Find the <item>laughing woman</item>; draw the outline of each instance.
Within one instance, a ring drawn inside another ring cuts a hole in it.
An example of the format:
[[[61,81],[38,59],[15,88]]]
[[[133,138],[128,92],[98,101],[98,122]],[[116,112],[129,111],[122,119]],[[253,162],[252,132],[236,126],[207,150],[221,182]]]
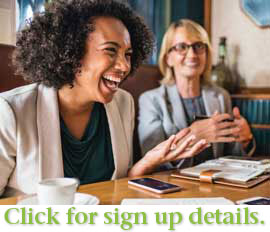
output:
[[[78,177],[82,184],[150,173],[156,167],[165,162],[185,157],[193,156],[206,146],[204,139],[195,144],[191,150],[186,151],[186,147],[191,143],[192,137],[187,139],[179,146],[175,148],[174,144],[188,133],[188,129],[174,135],[148,152],[144,158],[132,167],[132,139],[134,123],[134,109],[133,100],[130,94],[118,88],[119,83],[132,73],[151,52],[153,43],[152,35],[141,19],[134,14],[127,6],[113,1],[95,0],[55,0],[44,13],[35,16],[33,20],[19,35],[14,56],[14,63],[17,68],[17,72],[32,84],[0,94],[0,194],[14,195],[18,192],[31,193],[35,192],[38,181],[45,178],[60,177]]]

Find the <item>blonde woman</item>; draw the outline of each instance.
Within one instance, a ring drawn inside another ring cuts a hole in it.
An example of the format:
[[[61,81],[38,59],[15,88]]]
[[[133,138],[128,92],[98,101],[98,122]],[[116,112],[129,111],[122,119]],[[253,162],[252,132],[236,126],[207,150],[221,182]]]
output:
[[[198,24],[190,20],[183,19],[173,23],[168,29],[163,39],[159,60],[159,65],[161,72],[164,76],[160,87],[146,92],[139,98],[139,138],[143,154],[162,141],[167,139],[170,135],[176,133],[183,128],[190,127],[192,133],[198,139],[202,138],[212,145],[195,157],[187,159],[182,159],[176,166],[181,167],[194,165],[213,158],[227,154],[232,154],[239,155],[244,154],[253,146],[249,154],[251,154],[256,146],[250,143],[253,137],[247,122],[241,115],[238,108],[232,109],[230,96],[225,90],[219,87],[211,85],[209,79],[212,63],[212,54],[211,47],[207,32]],[[168,168],[176,167],[171,163],[167,163]]]

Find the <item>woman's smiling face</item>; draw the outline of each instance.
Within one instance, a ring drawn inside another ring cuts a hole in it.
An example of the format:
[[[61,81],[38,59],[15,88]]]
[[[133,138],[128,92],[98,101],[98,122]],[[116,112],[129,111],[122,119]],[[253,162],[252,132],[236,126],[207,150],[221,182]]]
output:
[[[86,95],[84,96],[90,100],[88,101],[95,101],[103,103],[107,103],[111,101],[115,92],[116,92],[121,81],[123,81],[129,73],[131,69],[131,59],[132,51],[130,37],[128,30],[120,20],[112,17],[97,17],[94,21],[95,30],[90,33],[86,42],[86,51],[81,63],[81,72],[77,73],[74,82],[74,87],[79,88],[81,93]]]
[[[202,53],[198,54],[195,52],[193,48],[189,47],[185,55],[181,54],[178,52],[174,50],[168,54],[167,59],[167,64],[172,68],[173,68],[176,80],[179,78],[193,79],[198,78],[198,80],[204,71],[206,66],[207,56],[206,50]],[[175,32],[172,42],[172,46],[171,47],[175,46],[177,44],[184,43],[188,45],[195,44],[193,43],[199,42],[203,42],[198,37],[193,35],[187,31],[187,29],[183,27],[178,27]]]

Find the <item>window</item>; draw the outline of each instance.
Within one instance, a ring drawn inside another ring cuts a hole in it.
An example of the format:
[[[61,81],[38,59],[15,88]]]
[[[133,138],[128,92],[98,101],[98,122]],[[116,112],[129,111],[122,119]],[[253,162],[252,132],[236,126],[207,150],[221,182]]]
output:
[[[37,12],[41,12],[45,10],[44,5],[53,0],[15,0],[17,1],[18,13],[18,19],[17,30],[21,30],[24,26],[27,20],[31,19],[32,18],[34,13]]]
[[[122,2],[127,2],[137,13],[143,17],[145,21],[154,33],[156,42],[156,48],[153,55],[148,63],[156,64],[157,62],[163,36],[171,22],[175,21],[179,19],[186,18],[193,20],[199,24],[204,25],[204,7],[205,1],[203,0],[200,1],[196,0],[122,0]]]

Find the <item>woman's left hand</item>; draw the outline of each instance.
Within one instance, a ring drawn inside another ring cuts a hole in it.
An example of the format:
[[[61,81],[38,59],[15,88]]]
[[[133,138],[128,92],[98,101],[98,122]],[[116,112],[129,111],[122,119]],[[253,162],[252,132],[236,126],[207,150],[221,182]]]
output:
[[[244,148],[248,146],[249,142],[252,140],[253,136],[251,132],[250,128],[245,118],[241,116],[238,106],[233,108],[234,122],[238,125],[236,126],[240,129],[238,133],[237,131],[237,134],[233,134],[237,137],[236,141],[242,143],[244,147]]]
[[[155,167],[168,162],[178,160],[182,158],[188,158],[193,156],[197,154],[201,151],[201,149],[206,142],[205,140],[201,140],[191,146],[192,143],[194,143],[195,136],[193,135],[189,135],[190,129],[186,128],[182,130],[177,134],[172,136],[167,140],[159,144],[147,153],[146,154],[144,158],[150,164]]]
[[[194,135],[189,136],[190,130],[189,128],[185,128],[175,135],[170,136],[168,139],[161,143],[148,152],[147,152],[145,156],[132,167],[128,174],[130,176],[137,176],[146,174],[151,172],[160,165],[164,163],[194,156],[199,153],[204,149],[210,145],[204,139],[197,141],[199,142],[194,143],[194,139],[195,139]]]

